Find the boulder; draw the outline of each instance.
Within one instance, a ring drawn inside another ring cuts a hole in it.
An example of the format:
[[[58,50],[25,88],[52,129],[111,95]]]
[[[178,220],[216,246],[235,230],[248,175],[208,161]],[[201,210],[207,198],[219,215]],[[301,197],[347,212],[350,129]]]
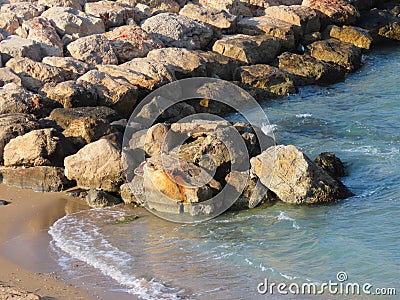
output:
[[[234,59],[213,51],[197,51],[202,60],[206,70],[207,77],[211,77],[218,78],[229,81],[233,80],[233,76],[236,68],[243,64],[243,63],[238,60]]]
[[[330,25],[332,26],[328,26],[324,33],[326,38],[334,38],[344,42],[353,44],[355,46],[364,50],[369,50],[373,41],[372,37],[367,30],[359,27],[349,26],[344,25],[343,27],[339,27],[335,25]]]
[[[82,6],[81,4],[85,1],[79,0],[38,0],[37,2],[38,4],[47,8],[56,7],[69,7],[76,10],[82,10]]]
[[[384,42],[390,40],[400,40],[400,19],[394,16],[390,12],[383,10],[373,9],[367,13],[363,14],[360,19],[358,25],[363,28],[367,29],[370,33],[374,40],[374,42]]]
[[[134,15],[134,11],[132,7],[126,4],[112,1],[97,1],[95,2],[89,2],[85,4],[84,9],[86,14],[92,15],[100,18],[103,20],[106,29],[113,27],[121,26],[125,24],[128,18],[132,18]]]
[[[357,69],[361,66],[361,50],[352,44],[344,42],[334,39],[330,39],[326,40],[320,41],[315,42],[308,46],[310,51],[310,55],[318,60],[331,63],[334,63],[344,68],[348,71],[353,71]]]
[[[111,128],[110,124],[107,120],[103,119],[96,119],[89,117],[84,117],[72,120],[68,126],[63,132],[63,134],[66,138],[70,138],[71,141],[80,148],[85,145],[96,141],[102,137],[107,135],[111,133]]]
[[[144,191],[143,184],[143,177],[139,176],[135,176],[131,182],[121,185],[120,190],[120,195],[125,204],[134,204],[141,205],[143,204],[144,194],[143,196]]]
[[[5,68],[0,68],[0,87],[4,86],[4,85],[9,83],[13,83],[17,85],[21,86],[22,84],[21,78],[13,72],[10,68],[4,67]]]
[[[144,30],[160,40],[168,47],[177,47],[191,49],[202,49],[206,48],[213,38],[214,36],[213,30],[208,27],[197,22],[185,16],[168,13],[161,13],[150,18],[144,21],[141,26]]]
[[[108,192],[119,192],[119,186],[123,183],[124,179],[121,155],[121,149],[110,141],[106,139],[101,139],[85,146],[74,155],[66,157],[64,161],[66,177],[72,180],[76,180],[78,186],[85,189],[98,188]]]
[[[117,205],[122,203],[122,201],[120,198],[113,195],[107,192],[91,188],[88,192],[85,198],[86,202],[90,207],[95,208],[103,208],[105,207]]]
[[[277,195],[278,198],[284,202],[292,204],[302,204],[329,203],[352,196],[352,194],[345,186],[333,178],[313,162],[304,154],[294,146],[290,145],[286,146],[282,145],[270,147],[258,156],[251,159],[252,172],[256,174],[264,185]]]
[[[12,58],[23,58],[21,57],[31,58],[32,60],[39,61],[42,59],[41,48],[40,44],[32,40],[20,37],[15,35],[12,35],[0,42],[0,51],[3,63],[5,63]]]
[[[302,5],[309,7],[315,10],[320,18],[324,27],[329,24],[342,25],[348,25],[356,23],[356,22],[360,15],[357,9],[346,0],[303,0]]]
[[[103,35],[97,34],[99,35],[92,35],[80,38],[70,43],[67,47],[67,49],[71,55],[73,57],[77,59],[93,65],[102,64],[118,64],[117,56],[114,51],[108,39]]]
[[[43,13],[45,9],[43,6],[34,4],[29,2],[14,2],[16,3],[5,4],[1,6],[0,10],[1,12],[12,13],[16,15],[18,19],[20,25],[21,25],[26,21],[39,16]]]
[[[60,132],[52,128],[48,129],[38,129],[12,139],[4,148],[4,166],[24,166],[28,167],[35,166],[63,166],[63,161],[65,157],[75,152],[75,151]]]
[[[180,10],[179,14],[190,18],[198,22],[206,24],[213,27],[213,29],[219,30],[223,33],[232,33],[236,30],[237,17],[229,13],[224,10],[218,9],[212,7],[204,6],[193,4],[188,4]]]
[[[314,162],[332,177],[336,179],[340,177],[344,177],[346,175],[345,168],[341,160],[334,153],[330,152],[325,152],[318,155]]]
[[[319,83],[328,84],[335,83],[344,79],[345,73],[344,69],[335,64],[320,61],[307,54],[302,55],[286,52],[278,57],[278,68],[291,74],[295,85],[307,85]]]
[[[257,7],[252,6],[249,2],[251,1],[233,0],[221,0],[217,1],[213,0],[198,0],[199,4],[205,6],[211,7],[215,9],[219,9],[224,10],[233,15],[240,16],[248,17],[249,16],[253,16],[258,13],[257,12]]]
[[[128,118],[131,114],[136,104],[138,95],[137,92],[137,87],[131,84],[127,81],[120,78],[110,76],[108,73],[100,72],[96,70],[93,70],[78,78],[77,83],[82,83],[87,82],[94,85],[97,93],[99,105],[110,107],[123,117]]]
[[[0,12],[0,28],[3,28],[7,32],[11,34],[14,34],[16,30],[17,30],[19,26],[19,22],[16,14],[12,13]]]
[[[291,78],[288,73],[282,71],[275,67],[267,65],[253,65],[251,66],[244,66],[237,69],[236,79],[247,86],[255,88],[260,92],[268,97],[274,98],[284,96],[296,92],[296,89]]]
[[[41,111],[42,101],[41,96],[28,91],[14,83],[9,83],[0,88],[0,115],[4,114],[13,113],[17,113],[40,114]]]
[[[220,40],[216,41],[213,47],[213,51],[247,64],[254,64],[269,63],[275,59],[281,48],[281,44],[278,39],[267,35],[251,36],[240,34],[236,35],[228,36]]]
[[[60,68],[66,71],[67,77],[66,79],[74,80],[89,71],[92,67],[92,66],[84,62],[83,62],[71,57],[44,57],[42,61],[45,64],[56,67]]]
[[[127,25],[116,28],[111,31],[105,33],[106,38],[110,41],[112,47],[118,59],[119,63],[123,63],[131,60],[134,58],[138,58],[145,57],[152,50],[161,48],[164,46],[160,40],[153,38],[142,29],[135,25]]]
[[[177,1],[173,0],[134,0],[134,2],[140,4],[145,5],[151,8],[151,14],[155,14],[163,12],[178,13],[180,9],[180,6]],[[127,0],[130,1],[132,0]]]
[[[26,133],[39,128],[39,124],[35,117],[27,114],[14,113],[12,114],[6,114],[0,115],[0,164],[3,164],[3,151],[5,146],[9,141],[18,136],[24,135]]]
[[[6,184],[6,185],[24,189],[31,189],[37,192],[58,192],[63,191],[75,185],[74,182],[67,179],[64,174],[64,169],[60,167],[44,166],[36,166],[27,168],[23,167],[11,168],[12,167],[0,168],[0,175],[3,179],[2,183]]]

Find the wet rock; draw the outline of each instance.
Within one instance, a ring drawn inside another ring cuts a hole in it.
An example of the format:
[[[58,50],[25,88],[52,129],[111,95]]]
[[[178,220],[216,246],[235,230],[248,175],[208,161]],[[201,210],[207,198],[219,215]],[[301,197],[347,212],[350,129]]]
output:
[[[41,111],[42,101],[41,96],[28,91],[14,83],[9,83],[0,88],[0,115],[4,114],[13,113],[17,113],[40,114]]]
[[[34,3],[26,2],[14,2],[16,3],[5,4],[1,6],[0,11],[3,12],[14,13],[17,17],[20,25],[22,25],[24,21],[26,21],[39,16],[44,12],[45,8],[43,6],[32,4]]]
[[[359,22],[359,26],[368,30],[372,36],[375,42],[384,42],[390,40],[400,40],[400,19],[395,17],[389,12],[384,10],[372,9],[371,11],[362,15]]]
[[[38,129],[12,139],[4,148],[4,166],[26,166],[28,167],[33,166],[63,166],[64,157],[68,156],[75,152],[75,151],[60,132],[54,129]]]
[[[368,31],[364,29],[359,27],[347,26],[340,27],[334,25],[328,26],[324,33],[327,38],[334,38],[339,40],[343,42],[350,43],[357,47],[365,50],[369,50],[373,41],[371,36]]]
[[[63,69],[65,70],[68,75],[67,76],[68,79],[74,80],[89,71],[92,67],[92,66],[84,62],[83,62],[71,57],[44,57],[42,61],[45,64]]]
[[[77,0],[38,0],[38,4],[43,6],[47,8],[56,7],[69,7],[76,10],[82,10],[82,6],[81,4],[85,1]]]
[[[295,147],[291,145],[287,146],[279,145],[280,146],[271,147],[258,156],[251,159],[252,170],[260,179],[263,184],[277,195],[279,199],[285,202],[293,204],[303,204],[328,203],[349,197],[353,194],[345,187],[320,168],[305,155]]]
[[[141,27],[146,31],[162,41],[167,47],[177,47],[191,49],[205,49],[214,36],[212,29],[193,20],[185,16],[168,13],[161,13],[150,18],[144,21]]]
[[[339,41],[335,39],[328,39],[330,40],[317,41],[308,46],[311,56],[319,60],[326,62],[334,63],[344,68],[348,71],[353,71],[357,69],[361,66],[361,50],[352,44]]]
[[[322,153],[316,158],[314,162],[330,175],[331,177],[336,178],[343,177],[346,175],[345,170],[345,168],[341,160],[334,153],[330,152],[326,152]]]
[[[317,60],[309,55],[307,54],[302,55],[286,52],[278,57],[278,68],[292,75],[295,85],[308,85],[318,83],[331,84],[343,80],[345,73],[344,69],[337,65]]]
[[[73,57],[79,60],[84,61],[89,64],[95,65],[100,64],[118,64],[118,60],[116,55],[112,48],[111,44],[108,40],[104,35],[89,35],[91,36],[82,37],[71,43],[67,47],[67,49],[71,55]]]
[[[19,22],[16,14],[12,13],[2,12],[0,12],[0,28],[2,28],[11,34],[14,34],[16,30],[17,30],[19,26]]]
[[[85,146],[74,155],[66,157],[64,161],[65,169],[65,175],[72,180],[76,180],[78,186],[85,189],[98,188],[108,192],[119,192],[119,186],[124,182],[121,155],[121,149],[110,141],[106,139],[101,139]]]
[[[10,68],[4,67],[5,68],[0,68],[0,87],[4,86],[4,85],[9,83],[13,83],[17,85],[21,86],[22,84],[21,78],[13,72]]]
[[[126,4],[112,1],[98,1],[96,2],[90,2],[85,4],[84,9],[86,14],[92,15],[98,17],[102,19],[105,25],[106,29],[111,27],[115,27],[120,26],[125,24],[128,18],[132,18],[134,16],[134,12],[133,7]]]
[[[87,194],[85,198],[86,202],[90,207],[95,208],[101,208],[117,205],[123,202],[121,199],[107,192],[96,189],[90,189]]]
[[[37,192],[59,192],[67,189],[71,187],[76,183],[67,179],[64,174],[64,169],[59,167],[43,166],[36,166],[27,168],[23,167],[13,168],[0,168],[0,174],[3,179],[3,183],[9,186],[12,186],[24,189],[31,189]]]
[[[274,59],[281,49],[281,44],[278,39],[265,35],[255,36],[251,36],[240,34],[239,35],[229,36],[215,42],[212,50],[226,56],[240,61],[247,64],[252,64],[269,63]]]
[[[15,35],[12,35],[0,42],[0,51],[3,63],[5,63],[13,57],[18,58],[24,57],[29,58],[36,61],[40,61],[42,58],[41,52],[41,48],[40,44],[32,40],[20,37]]]

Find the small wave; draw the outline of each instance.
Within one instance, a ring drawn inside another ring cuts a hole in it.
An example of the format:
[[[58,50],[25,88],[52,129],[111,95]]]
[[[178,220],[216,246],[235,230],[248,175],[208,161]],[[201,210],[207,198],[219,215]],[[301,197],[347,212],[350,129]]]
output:
[[[271,124],[263,123],[261,127],[262,132],[267,136],[273,136],[274,132],[278,129],[278,125],[274,124]]]
[[[305,118],[311,118],[313,115],[310,113],[307,113],[303,114],[296,114],[296,118],[304,119]]]
[[[281,211],[279,215],[278,216],[278,221],[284,221],[282,220],[292,221],[292,225],[294,229],[300,229],[300,227],[297,223],[296,220],[288,216],[287,215],[286,213]]]

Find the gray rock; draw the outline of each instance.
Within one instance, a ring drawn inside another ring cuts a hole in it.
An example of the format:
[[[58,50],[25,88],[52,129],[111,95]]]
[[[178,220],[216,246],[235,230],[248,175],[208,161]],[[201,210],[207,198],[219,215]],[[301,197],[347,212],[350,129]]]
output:
[[[13,83],[17,85],[21,86],[22,84],[21,78],[13,72],[10,68],[4,67],[5,68],[0,68],[0,87],[4,86],[4,85],[9,83]]]
[[[0,200],[0,206],[10,205],[8,204],[12,203],[5,200]]]
[[[28,91],[14,83],[9,83],[0,88],[0,115],[4,114],[13,113],[17,113],[40,114],[41,112],[42,100],[40,96]]]
[[[4,40],[0,42],[0,52],[2,57],[2,61],[5,63],[13,57],[18,58],[26,57],[39,62],[42,58],[41,52],[41,48],[40,44],[32,40],[20,37],[15,35],[11,35]]]
[[[100,190],[94,189],[90,189],[87,194],[85,198],[86,202],[90,207],[95,208],[101,208],[117,205],[123,202],[121,199],[109,193]]]
[[[87,63],[83,62],[71,57],[44,57],[42,61],[45,64],[63,69],[66,71],[67,77],[66,79],[74,80],[81,76],[87,72],[93,67]]]
[[[5,4],[1,6],[0,11],[3,12],[14,13],[17,17],[20,25],[22,25],[24,21],[26,21],[39,16],[44,12],[45,8],[43,6],[32,4],[34,3],[26,2],[17,2],[15,3]]]
[[[125,204],[134,204],[141,205],[143,204],[144,194],[143,181],[143,177],[139,176],[134,176],[133,180],[131,182],[121,185],[120,189],[120,193],[121,197]]]
[[[394,16],[389,12],[384,10],[372,9],[371,11],[362,15],[358,24],[359,26],[368,30],[372,36],[375,42],[385,42],[391,40],[400,40],[400,19]]]
[[[38,4],[43,6],[47,8],[56,7],[69,7],[78,10],[82,10],[82,6],[81,4],[85,1],[79,0],[38,0]]]
[[[165,12],[178,13],[180,9],[180,5],[174,0],[135,0],[133,1],[139,4],[144,4],[149,7],[151,8],[151,13],[154,14]]]
[[[134,16],[134,12],[133,7],[123,3],[111,1],[98,1],[94,2],[90,2],[85,4],[84,9],[86,14],[92,15],[103,19],[106,28],[115,27],[121,26],[125,24],[128,18],[132,18]]]

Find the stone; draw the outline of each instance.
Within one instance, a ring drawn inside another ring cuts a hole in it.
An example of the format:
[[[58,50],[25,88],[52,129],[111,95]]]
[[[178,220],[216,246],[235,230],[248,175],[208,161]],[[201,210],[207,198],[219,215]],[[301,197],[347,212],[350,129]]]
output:
[[[372,10],[362,15],[357,25],[368,30],[376,43],[382,42],[386,42],[392,40],[400,41],[400,19],[395,17],[389,12],[384,10],[372,9]]]
[[[37,166],[28,168],[22,167],[13,168],[9,167],[5,168],[4,167],[0,168],[0,175],[3,179],[2,183],[11,186],[24,189],[31,189],[37,192],[58,192],[63,191],[75,185],[74,182],[67,179],[64,174],[64,169],[60,167],[44,166]]]
[[[106,38],[110,41],[111,46],[115,53],[118,59],[118,63],[123,63],[131,60],[134,58],[139,58],[146,57],[148,53],[152,50],[156,49],[163,48],[163,45],[161,41],[150,36],[144,30],[137,26],[126,25],[116,28],[111,31],[105,33]]]
[[[318,60],[326,62],[334,63],[344,68],[348,71],[353,71],[357,69],[361,66],[361,50],[352,44],[339,41],[335,39],[328,39],[330,40],[317,41],[308,46],[310,51],[310,55]]]
[[[169,126],[163,123],[159,123],[154,125],[148,129],[145,136],[144,149],[147,155],[152,156],[154,156],[161,155],[164,141],[167,135],[169,130]]]
[[[218,9],[210,7],[193,4],[187,4],[180,10],[179,14],[190,18],[196,21],[212,26],[214,29],[221,30],[222,33],[232,33],[236,30],[237,17],[223,10]]]
[[[349,26],[344,25],[343,27],[339,27],[335,25],[331,25],[333,26],[328,26],[324,33],[327,38],[334,38],[344,42],[353,44],[355,46],[364,50],[369,50],[373,41],[372,37],[367,30],[359,27]]]
[[[202,49],[206,48],[213,38],[214,36],[213,30],[208,27],[197,22],[185,16],[168,13],[161,13],[150,18],[144,21],[141,26],[148,33],[159,39],[168,47],[177,47],[191,49]]]
[[[92,66],[84,62],[83,62],[71,57],[44,57],[42,61],[45,64],[56,67],[60,68],[66,71],[67,77],[68,79],[73,80],[74,80],[83,75],[87,72],[92,68]]]
[[[224,10],[233,15],[240,16],[249,17],[247,16],[252,16],[255,14],[254,7],[253,10],[251,6],[247,1],[237,0],[221,0],[217,1],[213,0],[198,0],[199,4],[205,6],[211,7],[215,9],[219,9]]]
[[[237,68],[238,67],[243,64],[243,63],[235,59],[233,59],[219,53],[212,51],[202,51],[198,50],[197,52],[203,62],[204,67],[205,65],[206,73],[207,77],[211,77],[218,78],[229,81],[233,80],[234,73]]]
[[[72,8],[66,7],[52,7],[44,12],[41,17],[47,18],[53,26],[57,31],[60,36],[69,35],[74,39],[82,37],[96,34],[100,34],[105,32],[105,27],[102,19],[86,14],[78,10]]]
[[[19,26],[19,22],[16,14],[12,13],[0,12],[0,28],[2,28],[11,34],[14,34],[16,30],[17,30]]]
[[[4,148],[4,166],[24,166],[28,167],[35,166],[57,166],[62,167],[64,158],[65,157],[75,152],[75,151],[60,132],[51,128],[49,129],[38,129],[12,139]]]
[[[5,63],[13,57],[18,58],[26,57],[39,62],[42,58],[41,51],[41,46],[36,42],[32,40],[20,37],[15,35],[11,35],[4,40],[0,42],[0,51],[3,63]]]
[[[3,154],[4,148],[9,141],[18,136],[20,136],[31,131],[39,128],[39,123],[34,116],[28,114],[16,113],[10,114],[4,114],[0,115],[0,164],[3,164]]]
[[[355,24],[360,15],[357,9],[347,1],[343,0],[303,0],[302,5],[309,7],[315,10],[320,18],[324,27],[329,24],[342,25],[348,25]]]
[[[155,14],[163,12],[178,13],[180,9],[180,5],[174,0],[133,0],[137,3],[140,4],[144,4],[151,8],[151,14]]]
[[[123,169],[121,157],[121,149],[110,141],[106,139],[101,139],[87,145],[81,149],[74,155],[66,157],[64,161],[66,177],[72,180],[76,180],[78,186],[85,189],[98,188],[108,192],[119,192],[119,186],[124,182]]]
[[[272,62],[279,52],[281,48],[280,40],[266,35],[255,36],[251,36],[240,34],[232,36],[228,36],[220,40],[216,41],[213,47],[213,51],[247,64],[255,64],[268,63]]]
[[[286,52],[278,57],[278,68],[292,75],[293,75],[294,85],[307,85],[319,83],[328,84],[335,83],[344,79],[345,73],[344,69],[337,65],[317,60],[306,53],[302,55]]]
[[[15,113],[40,114],[42,104],[42,100],[40,96],[24,89],[24,88],[19,86],[14,83],[9,83],[0,88],[0,115],[4,114]]]
[[[107,192],[91,188],[88,192],[85,198],[86,202],[90,207],[95,208],[102,208],[117,205],[122,203],[121,199]]]
[[[334,179],[322,169],[320,168],[304,154],[294,146],[290,145],[286,146],[282,145],[270,147],[258,156],[251,159],[252,172],[256,174],[264,185],[277,195],[281,201],[292,204],[302,204],[331,203],[351,196],[352,194],[345,186]]]
[[[107,135],[111,133],[111,128],[110,124],[107,120],[103,119],[96,119],[89,117],[83,117],[71,121],[67,128],[63,131],[63,135],[67,138],[72,138],[75,145],[82,146],[96,141],[102,137]]]
[[[14,2],[16,3],[5,4],[1,6],[0,11],[3,12],[10,13],[14,13],[17,17],[20,25],[21,25],[26,21],[39,16],[43,13],[45,9],[43,6],[34,4],[29,2]]]
[[[69,44],[67,48],[72,57],[93,65],[102,64],[118,64],[118,60],[116,55],[112,48],[111,44],[105,36],[100,34],[96,35],[92,35],[80,38]]]
[[[0,87],[4,86],[4,85],[9,83],[13,83],[17,85],[21,86],[22,84],[21,78],[17,75],[9,68],[7,67],[3,67],[5,68],[0,68]]]
[[[134,16],[134,12],[133,7],[126,4],[121,3],[112,1],[98,1],[94,2],[89,2],[85,4],[84,9],[86,14],[92,15],[101,18],[105,24],[105,28],[116,27],[121,26],[125,24],[128,18],[132,18]]]
[[[140,24],[143,20],[150,18],[152,15],[152,8],[147,5],[140,3],[138,3],[133,9],[134,13],[133,20],[134,20],[136,24]]]
[[[144,197],[143,178],[142,176],[134,176],[134,177],[131,182],[121,185],[120,190],[120,195],[125,204],[133,204],[142,205]]]
[[[47,8],[56,7],[68,7],[77,10],[82,10],[82,5],[80,5],[84,2],[80,0],[38,0],[38,4]]]
[[[250,66],[245,66],[238,68],[236,75],[236,80],[238,80],[242,83],[248,86],[255,88],[268,97],[274,98],[284,96],[290,94],[296,93],[296,89],[291,78],[288,73],[280,70],[278,68],[267,65],[254,65]]]
[[[342,161],[335,154],[331,152],[325,152],[318,155],[318,157],[313,161],[332,177],[336,179],[346,176],[345,168]]]
[[[287,51],[294,50],[296,41],[295,40],[296,25],[277,19],[266,16],[262,16],[260,17],[254,17],[244,18],[238,23],[237,28],[238,33],[249,35],[264,35],[264,34],[275,37],[281,39],[282,44]]]

